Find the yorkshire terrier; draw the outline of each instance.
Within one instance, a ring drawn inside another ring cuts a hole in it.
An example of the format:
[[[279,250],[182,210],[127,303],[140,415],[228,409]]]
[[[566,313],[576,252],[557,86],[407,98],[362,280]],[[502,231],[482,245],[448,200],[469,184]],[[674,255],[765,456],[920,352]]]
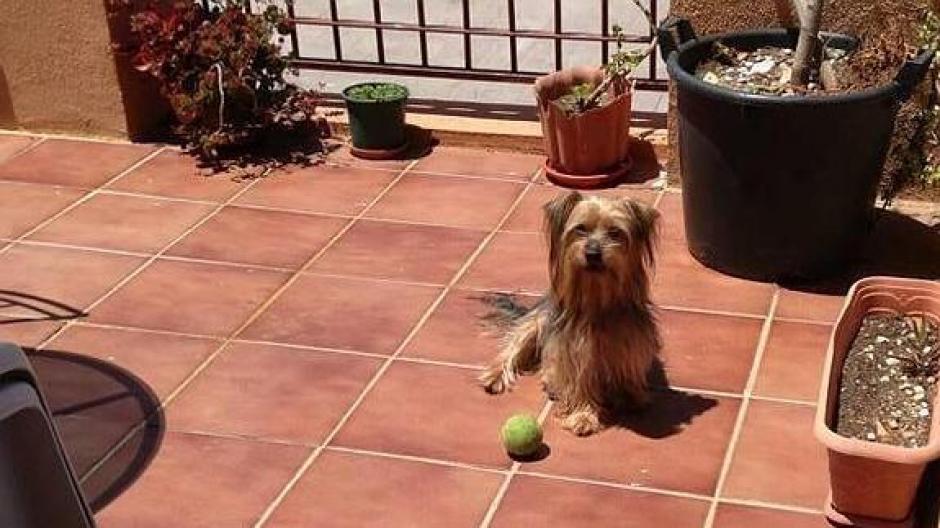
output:
[[[571,192],[544,205],[545,231],[549,248],[550,289],[541,301],[513,324],[501,352],[480,377],[484,390],[495,395],[509,389],[519,375],[539,373],[545,390],[556,403],[556,410],[564,428],[582,437],[602,430],[616,409],[643,407],[649,401],[648,378],[661,348],[661,341],[650,296],[650,276],[654,263],[659,214],[655,209],[628,199],[608,199]]]

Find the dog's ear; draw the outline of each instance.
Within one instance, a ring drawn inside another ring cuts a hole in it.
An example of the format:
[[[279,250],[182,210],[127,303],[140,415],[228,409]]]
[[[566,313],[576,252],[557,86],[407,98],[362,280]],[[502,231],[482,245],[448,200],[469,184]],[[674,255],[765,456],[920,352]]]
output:
[[[583,200],[583,196],[575,190],[571,192],[557,197],[543,206],[544,216],[544,229],[548,240],[551,256],[554,257],[562,237],[568,219],[576,205]]]
[[[647,266],[653,266],[655,259],[655,248],[659,233],[660,213],[653,207],[631,199],[624,199],[622,205],[631,221],[630,227],[632,238],[638,245],[637,249],[641,251],[645,262]]]

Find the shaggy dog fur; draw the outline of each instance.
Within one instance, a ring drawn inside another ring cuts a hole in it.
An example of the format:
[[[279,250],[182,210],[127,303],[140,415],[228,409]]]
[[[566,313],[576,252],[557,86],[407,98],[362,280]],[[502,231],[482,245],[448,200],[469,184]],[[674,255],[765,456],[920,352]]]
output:
[[[650,275],[654,262],[654,251],[659,214],[654,209],[631,200],[588,197],[573,191],[545,205],[545,231],[549,247],[550,290],[542,301],[513,324],[501,352],[480,378],[487,393],[498,394],[510,388],[520,374],[540,374],[543,386],[556,405],[563,427],[578,435],[589,435],[602,429],[617,408],[642,406],[648,402],[647,377],[662,346],[650,297]]]

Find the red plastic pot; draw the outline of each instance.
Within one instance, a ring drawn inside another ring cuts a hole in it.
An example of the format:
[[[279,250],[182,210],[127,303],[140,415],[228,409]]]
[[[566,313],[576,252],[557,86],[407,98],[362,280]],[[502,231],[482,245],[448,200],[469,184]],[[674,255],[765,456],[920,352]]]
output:
[[[831,337],[817,409],[815,435],[828,449],[831,497],[826,516],[836,524],[852,526],[891,526],[887,522],[901,526],[908,525],[919,484],[928,463],[940,458],[940,395],[935,399],[930,434],[927,445],[916,448],[896,446],[843,437],[835,433],[842,368],[847,354],[865,316],[871,313],[925,314],[936,323],[940,323],[940,283],[930,281],[887,277],[873,277],[859,280],[851,289]]]
[[[602,69],[590,67],[575,67],[543,76],[536,81],[535,88],[547,160],[545,166],[547,178],[557,184],[566,187],[586,189],[615,186],[629,169],[629,158],[632,91],[629,83],[612,83],[609,94],[610,102],[604,106],[576,115],[569,115],[553,101],[568,93],[573,86],[585,83],[596,85],[603,80],[604,75]]]

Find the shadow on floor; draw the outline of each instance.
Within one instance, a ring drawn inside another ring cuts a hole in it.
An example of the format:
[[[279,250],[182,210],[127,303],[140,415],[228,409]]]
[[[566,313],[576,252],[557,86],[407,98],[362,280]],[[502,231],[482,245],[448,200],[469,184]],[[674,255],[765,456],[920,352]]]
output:
[[[928,226],[910,217],[891,211],[879,211],[871,234],[857,261],[845,272],[825,280],[783,284],[788,288],[816,293],[844,295],[854,281],[866,276],[884,275],[935,280],[940,279],[940,226]]]
[[[131,373],[110,363],[75,353],[51,350],[26,350],[27,355],[36,373],[71,463],[81,481],[86,500],[94,511],[99,511],[133,483],[151,463],[161,444],[165,428],[165,420],[157,397],[144,382]]]
[[[617,412],[607,419],[609,425],[628,429],[639,435],[649,438],[662,439],[679,433],[697,417],[707,412],[718,404],[717,400],[702,395],[689,393],[671,388],[661,361],[657,360],[654,365],[649,377],[649,383],[651,387],[651,401],[645,406],[639,409],[621,406]]]
[[[0,321],[0,325],[6,325],[25,322],[48,321],[61,321],[83,317],[88,315],[83,311],[65,304],[42,297],[10,290],[0,290],[0,313],[6,314]]]

